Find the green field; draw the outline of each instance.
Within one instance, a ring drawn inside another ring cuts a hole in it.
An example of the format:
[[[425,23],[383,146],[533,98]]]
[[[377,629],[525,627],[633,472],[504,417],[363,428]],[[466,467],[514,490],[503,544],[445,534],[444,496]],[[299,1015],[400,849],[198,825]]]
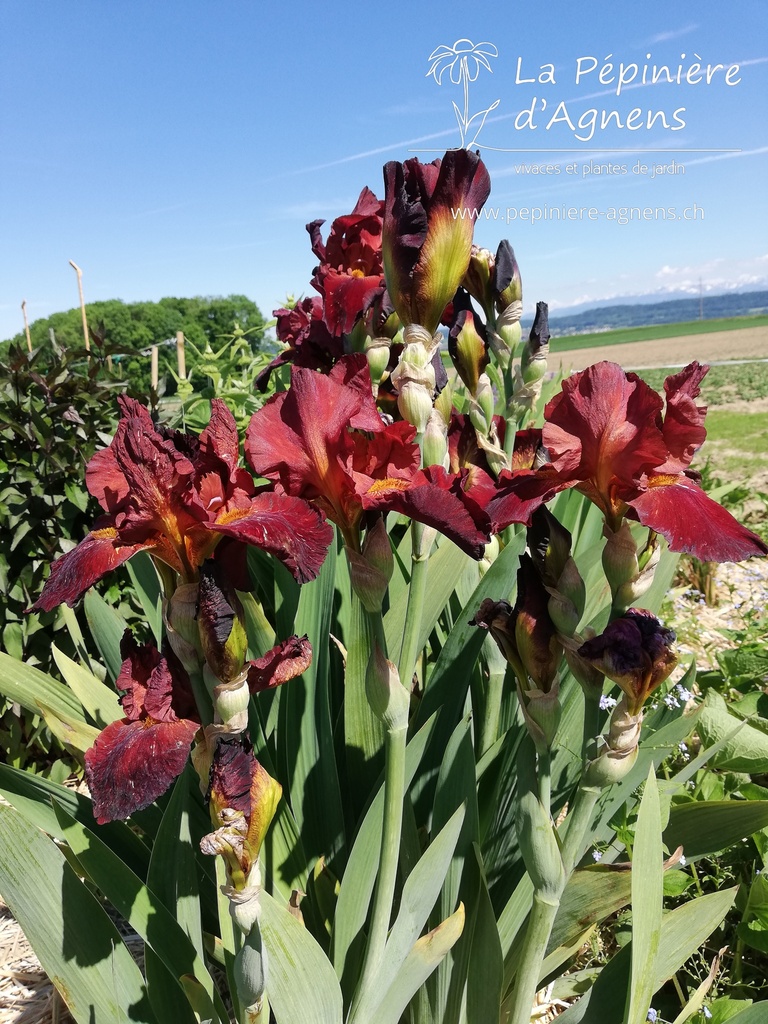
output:
[[[717,365],[712,366],[702,384],[702,393],[701,400],[710,407],[714,407],[738,400],[749,401],[768,398],[768,363],[756,361],[751,362]],[[663,382],[666,377],[679,372],[679,368],[645,369],[637,371],[639,376],[656,390],[663,394]]]
[[[706,418],[707,439],[694,464],[699,470],[708,461],[711,477],[718,481],[746,485],[759,481],[759,489],[765,489],[765,478],[768,471],[768,414],[765,410],[765,400],[768,396],[768,364],[757,362],[712,366],[702,384],[701,401],[710,408]],[[656,390],[663,393],[663,380],[680,369],[668,369],[639,370],[638,375]],[[733,401],[756,403],[751,409],[717,408]],[[750,526],[755,530],[764,520],[764,512],[761,518]]]
[[[749,317],[739,317],[709,320],[701,320],[671,324],[661,324],[555,338],[550,343],[552,353],[558,353],[573,350],[651,340],[763,326],[768,325],[768,315]]]

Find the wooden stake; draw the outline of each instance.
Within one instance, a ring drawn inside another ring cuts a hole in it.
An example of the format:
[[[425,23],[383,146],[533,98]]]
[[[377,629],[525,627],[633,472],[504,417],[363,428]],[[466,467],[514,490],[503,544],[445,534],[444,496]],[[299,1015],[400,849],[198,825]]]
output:
[[[78,280],[79,297],[82,319],[82,325],[84,341],[86,352],[90,353],[90,339],[88,329],[84,299],[82,284],[82,270],[74,261],[70,260],[69,263],[76,272]]]
[[[23,314],[28,353],[32,353],[32,345],[26,309],[26,300],[22,300],[21,307]]]
[[[158,346],[154,344],[151,348],[151,386],[152,390],[157,391],[159,380]]]
[[[185,344],[184,335],[182,331],[177,331],[176,335],[177,351],[178,377],[183,380],[186,379]]]

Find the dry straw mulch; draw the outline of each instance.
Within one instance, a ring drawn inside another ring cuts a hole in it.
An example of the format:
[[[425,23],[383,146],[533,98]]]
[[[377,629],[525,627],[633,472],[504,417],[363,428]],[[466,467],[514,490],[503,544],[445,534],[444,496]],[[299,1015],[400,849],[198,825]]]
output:
[[[72,1024],[73,1020],[60,997],[42,969],[38,960],[7,906],[0,901],[0,1024]]]

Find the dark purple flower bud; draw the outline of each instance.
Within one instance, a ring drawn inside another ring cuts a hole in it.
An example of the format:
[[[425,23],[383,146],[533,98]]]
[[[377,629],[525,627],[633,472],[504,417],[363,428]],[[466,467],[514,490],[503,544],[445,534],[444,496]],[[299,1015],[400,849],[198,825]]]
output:
[[[677,656],[671,649],[676,639],[674,631],[664,626],[649,611],[642,609],[630,609],[626,614],[610,623],[602,634],[585,642],[578,650],[579,656],[589,662],[620,686],[626,695],[629,715],[638,714],[650,693],[668,677],[677,663]]]

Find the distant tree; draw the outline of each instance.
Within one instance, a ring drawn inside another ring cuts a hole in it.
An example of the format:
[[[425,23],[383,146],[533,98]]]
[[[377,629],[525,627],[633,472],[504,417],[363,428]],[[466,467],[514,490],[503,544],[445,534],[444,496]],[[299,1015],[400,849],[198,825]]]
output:
[[[260,328],[247,336],[254,353],[260,348],[265,321],[257,305],[244,295],[231,295],[224,297],[164,298],[156,302],[125,303],[118,299],[93,302],[87,305],[88,325],[95,330],[103,321],[105,339],[111,346],[130,351],[141,350],[175,337],[177,331],[181,330],[189,340],[199,347],[209,342],[215,347],[219,336],[232,333],[237,322],[244,331]],[[33,347],[45,347],[49,342],[49,330],[53,329],[58,342],[69,349],[82,346],[82,327],[79,307],[36,321],[29,326]],[[26,346],[23,334],[19,333],[10,341]],[[8,345],[5,341],[1,346],[4,351]]]

